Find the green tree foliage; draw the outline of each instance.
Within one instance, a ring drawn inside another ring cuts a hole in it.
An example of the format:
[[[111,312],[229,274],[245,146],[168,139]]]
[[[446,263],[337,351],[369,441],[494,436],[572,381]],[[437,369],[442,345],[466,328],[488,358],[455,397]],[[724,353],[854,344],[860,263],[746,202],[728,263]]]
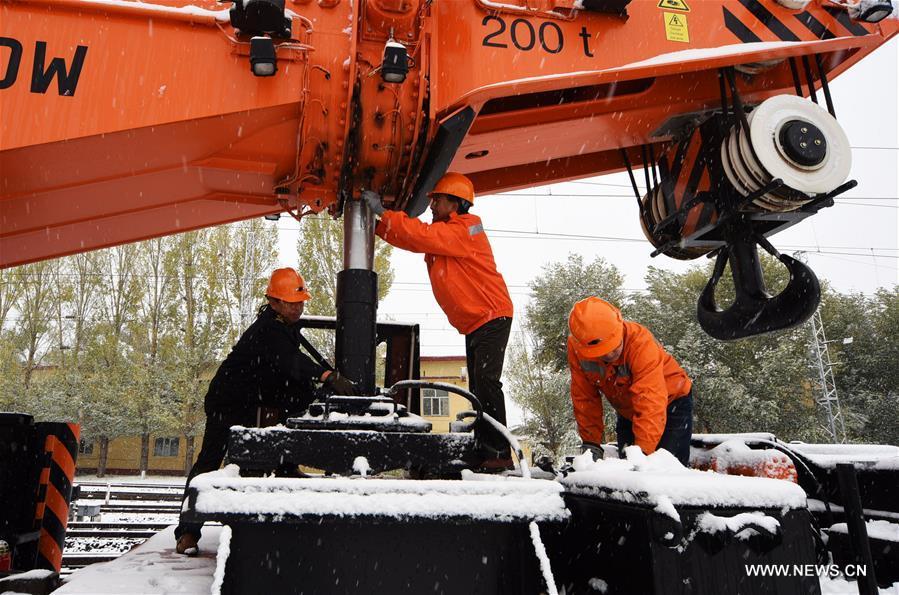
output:
[[[515,428],[515,432],[528,436],[533,443],[535,455],[549,455],[555,459],[575,449],[580,443],[576,430],[568,388],[569,378],[567,372],[557,370],[552,366],[539,362],[535,356],[534,336],[526,330],[526,338],[510,346],[505,374],[509,381],[507,392],[512,400],[521,407],[524,415],[523,423]]]
[[[879,289],[871,299],[860,295],[830,295],[821,308],[827,334],[835,376],[848,435],[851,441],[899,443],[899,347],[896,338],[899,333],[899,285],[890,289]],[[843,339],[852,336],[852,342],[844,344]]]
[[[301,232],[297,245],[297,269],[304,278],[307,287],[313,298],[306,303],[305,315],[336,316],[336,285],[337,275],[343,268],[343,221],[324,217],[306,217],[301,224]],[[374,269],[378,276],[378,299],[383,299],[389,291],[395,276],[389,264],[393,247],[385,242],[376,240],[374,262]],[[310,330],[304,333],[326,359],[333,356],[335,343],[333,333]]]
[[[213,228],[179,235],[175,239],[175,245],[169,263],[176,293],[175,310],[176,321],[174,335],[177,339],[179,347],[174,354],[173,392],[177,400],[177,415],[174,426],[178,434],[186,436],[185,470],[189,469],[193,452],[193,440],[202,430],[205,419],[203,401],[208,386],[207,371],[214,367],[224,349],[229,327],[229,304],[225,299],[226,276],[220,274],[219,264],[227,252],[228,232],[227,228]]]
[[[534,386],[556,387],[543,364],[564,371],[568,313],[575,302],[588,295],[597,295],[621,306],[627,318],[645,325],[686,370],[694,382],[695,432],[732,432],[769,431],[786,440],[828,441],[822,408],[815,403],[821,387],[810,349],[811,331],[807,324],[785,331],[729,342],[716,341],[703,332],[696,319],[696,300],[710,276],[713,263],[705,263],[678,275],[652,267],[646,273],[647,292],[626,299],[620,273],[601,259],[587,266],[580,257],[571,256],[565,261],[544,268],[543,274],[533,281],[534,297],[523,325],[525,338],[532,334],[533,348],[519,346],[511,351],[509,368],[510,396],[523,407],[526,421],[522,429],[540,445],[555,445],[556,424],[545,421],[541,413],[567,404],[566,417],[571,408],[567,385],[553,390],[534,390]],[[830,343],[840,399],[850,441],[899,444],[899,345],[894,338],[899,334],[899,288],[881,290],[873,297],[837,294],[824,284],[821,315],[829,338],[855,337],[852,344]],[[770,293],[778,293],[789,282],[788,272],[778,260],[763,255],[762,268]],[[716,292],[719,307],[725,308],[733,301],[733,286],[727,270]]]
[[[19,350],[23,352],[22,385],[26,393],[31,384],[33,372],[41,364],[51,339],[53,315],[53,303],[57,298],[54,274],[60,263],[53,261],[44,261],[23,266],[17,269],[21,286],[21,293],[16,307],[20,315],[14,332]]]
[[[275,259],[277,230],[272,226],[250,221],[226,227],[97,251],[0,272],[0,409],[29,411],[39,419],[65,419],[80,422],[84,440],[98,442],[103,472],[105,444],[118,435],[140,435],[143,443],[142,468],[146,468],[151,434],[194,435],[203,427],[202,397],[216,366],[241,329],[239,310],[241,288],[256,293],[252,298],[254,312]],[[234,280],[243,279],[243,288]]]
[[[622,288],[623,278],[618,269],[601,258],[585,264],[580,255],[571,254],[566,261],[544,267],[543,274],[532,281],[533,299],[527,308],[522,324],[522,339],[511,347],[505,375],[509,380],[509,397],[523,409],[524,423],[515,430],[528,436],[534,442],[537,452],[555,457],[572,451],[580,442],[575,423],[570,398],[569,387],[570,377],[567,364],[568,315],[575,302],[591,295],[598,295],[622,307],[627,306],[626,295]],[[604,410],[608,428],[614,428],[614,418],[609,407]]]
[[[648,292],[635,298],[628,316],[646,326],[686,370],[694,383],[695,427],[698,432],[733,432],[770,431],[784,439],[818,439],[817,415],[809,372],[808,330],[806,325],[786,331],[729,342],[716,341],[702,331],[696,319],[696,300],[711,274],[713,266],[711,262],[678,275],[650,267],[646,277]],[[769,291],[776,293],[786,286],[790,274],[780,262],[770,257],[762,256],[762,268]],[[734,293],[729,271],[727,269],[715,293],[719,307],[726,308],[732,303]]]
[[[232,312],[236,312],[238,316],[232,324],[232,334],[234,338],[245,330],[254,319],[259,305],[262,301],[269,274],[274,269],[277,255],[277,231],[275,227],[263,220],[258,219],[244,222],[231,228],[229,251],[226,259],[228,282],[226,286],[232,306]]]
[[[575,302],[589,296],[598,296],[622,308],[627,308],[626,295],[622,288],[623,277],[617,268],[600,257],[586,264],[582,256],[570,253],[566,261],[544,266],[543,274],[531,282],[533,297],[526,310],[528,325],[533,332],[536,340],[535,354],[539,361],[549,364],[557,370],[567,370],[566,344],[568,333],[568,315]]]

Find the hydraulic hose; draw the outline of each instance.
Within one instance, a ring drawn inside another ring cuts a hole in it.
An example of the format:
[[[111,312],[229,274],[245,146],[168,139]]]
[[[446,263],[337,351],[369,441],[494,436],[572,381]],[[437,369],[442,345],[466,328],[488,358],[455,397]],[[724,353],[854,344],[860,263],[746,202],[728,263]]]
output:
[[[484,416],[483,407],[479,399],[472,393],[460,387],[448,383],[424,381],[425,380],[403,380],[396,383],[388,389],[387,395],[394,398],[400,390],[411,388],[432,388],[454,393],[463,397],[469,401],[475,409],[477,422],[481,422]]]

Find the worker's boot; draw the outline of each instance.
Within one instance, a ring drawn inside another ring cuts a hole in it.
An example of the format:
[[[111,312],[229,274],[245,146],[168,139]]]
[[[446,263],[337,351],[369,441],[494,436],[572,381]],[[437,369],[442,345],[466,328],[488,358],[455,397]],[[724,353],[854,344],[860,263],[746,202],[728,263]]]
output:
[[[194,535],[190,533],[185,533],[178,538],[176,546],[176,553],[189,556],[195,556],[199,553],[198,544],[198,538]]]

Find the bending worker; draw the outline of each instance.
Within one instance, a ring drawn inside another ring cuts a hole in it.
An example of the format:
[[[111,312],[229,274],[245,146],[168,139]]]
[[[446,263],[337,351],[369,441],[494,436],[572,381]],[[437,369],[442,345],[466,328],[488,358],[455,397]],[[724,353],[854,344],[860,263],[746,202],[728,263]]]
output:
[[[380,221],[376,229],[376,235],[396,247],[414,252],[423,253],[435,297],[453,327],[465,336],[467,366],[470,390],[482,401],[484,411],[501,423],[506,424],[504,397],[500,379],[512,321],[513,307],[505,282],[496,267],[492,250],[480,218],[468,212],[474,202],[474,186],[467,177],[458,173],[447,173],[437,183],[429,195],[433,223],[426,224],[399,211],[385,211],[377,194],[369,191],[363,192],[363,198]],[[480,433],[488,458],[501,461],[510,460],[509,449],[506,440],[490,426]]]
[[[297,413],[306,409],[314,398],[313,391],[316,382],[321,382],[336,394],[357,394],[356,385],[335,371],[325,369],[300,351],[300,328],[296,325],[304,310],[304,303],[311,298],[302,277],[293,268],[281,268],[272,273],[266,292],[267,303],[260,308],[256,319],[241,336],[211,381],[204,402],[206,422],[201,450],[188,476],[185,491],[195,475],[219,469],[226,453],[229,428],[234,425],[253,426],[261,425],[263,412],[277,409],[279,420],[289,413]],[[197,555],[202,524],[185,523],[182,519],[175,531],[177,554]]]
[[[576,303],[569,316],[568,360],[571,377],[571,396],[578,429],[585,451],[591,452],[596,460],[601,458],[604,426],[602,398],[603,394],[617,413],[616,433],[619,451],[630,445],[637,445],[646,455],[663,448],[674,454],[684,466],[688,466],[692,428],[692,382],[683,369],[661,346],[648,329],[635,322],[624,320],[618,308],[597,297],[589,297]]]

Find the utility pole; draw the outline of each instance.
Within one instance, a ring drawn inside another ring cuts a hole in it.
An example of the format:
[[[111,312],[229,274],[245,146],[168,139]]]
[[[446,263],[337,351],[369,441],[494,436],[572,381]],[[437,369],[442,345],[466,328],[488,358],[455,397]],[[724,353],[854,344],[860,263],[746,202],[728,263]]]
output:
[[[824,409],[826,420],[825,430],[834,443],[845,443],[846,439],[844,421],[839,402],[836,384],[833,373],[833,364],[829,354],[829,350],[819,306],[809,320],[809,326],[811,334],[810,346],[814,365],[816,369],[820,385],[816,403]],[[805,263],[806,257],[804,252],[797,252],[793,254]]]
[[[246,330],[252,321],[253,313],[254,296],[252,291],[254,282],[257,276],[256,265],[256,237],[255,232],[251,227],[245,230],[244,238],[243,273],[239,283],[239,289],[238,304],[240,316],[240,333]]]

